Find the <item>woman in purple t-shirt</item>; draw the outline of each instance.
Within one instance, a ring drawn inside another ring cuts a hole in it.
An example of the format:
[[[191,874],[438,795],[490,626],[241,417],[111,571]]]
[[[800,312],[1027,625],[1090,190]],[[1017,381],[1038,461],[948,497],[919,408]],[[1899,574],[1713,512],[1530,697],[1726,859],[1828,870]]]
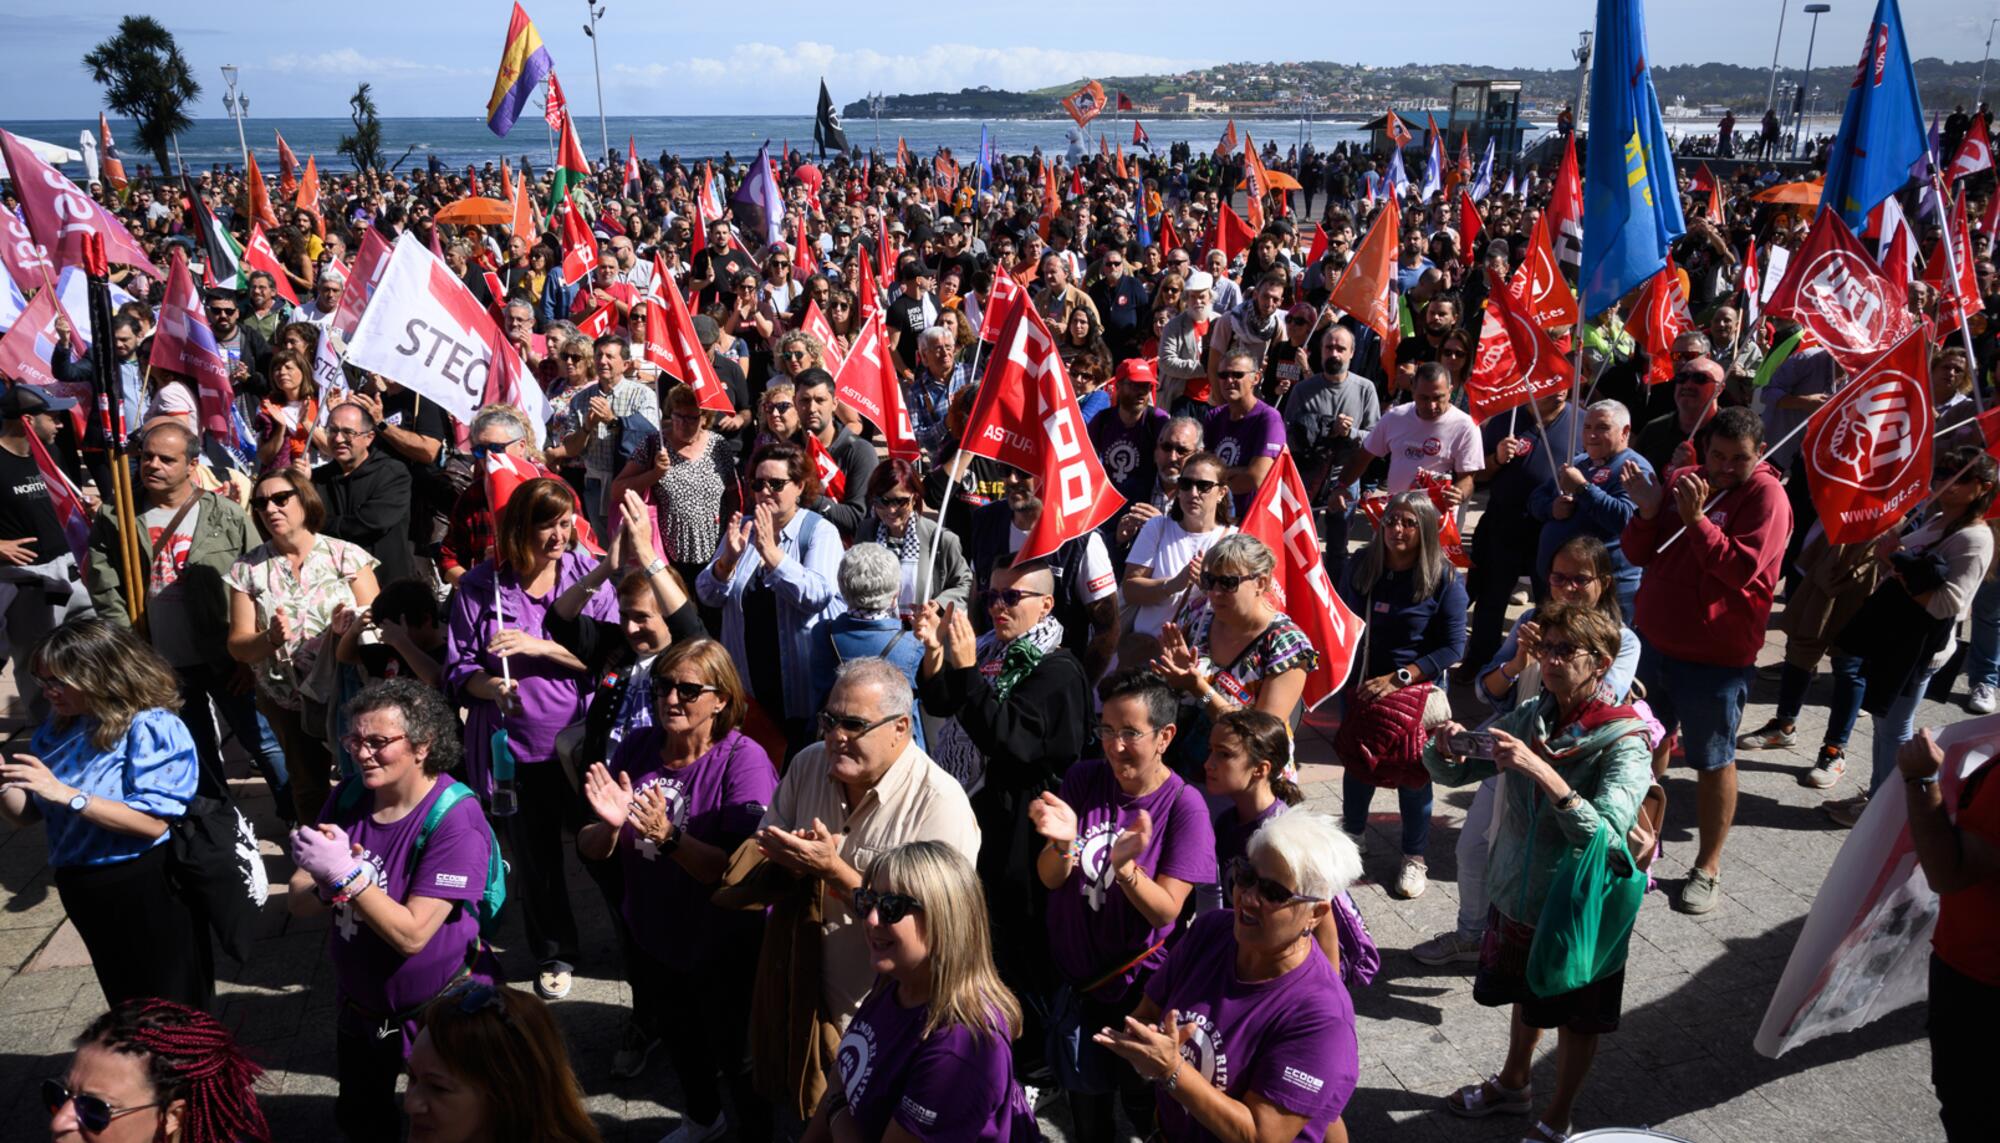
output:
[[[457,721],[439,693],[411,678],[372,682],[348,703],[345,746],[359,772],[336,787],[319,816],[320,826],[301,827],[291,835],[291,853],[297,867],[286,901],[294,915],[309,916],[333,908],[328,945],[337,990],[336,1122],[350,1138],[397,1138],[401,1126],[394,1088],[426,1003],[467,978],[499,980],[500,965],[481,940],[477,905],[484,896],[494,841],[477,799],[443,772],[461,757]]]
[[[863,918],[878,980],[847,1027],[836,1053],[837,1076],[806,1129],[805,1143],[907,1140],[965,1143],[1040,1139],[1033,1112],[1013,1074],[1010,1042],[1019,1032],[1022,1008],[995,971],[985,900],[974,868],[957,850],[941,842],[924,841],[893,848],[872,863],[865,886],[854,891],[854,909]]]
[[[1352,1003],[1334,968],[1315,948],[1312,932],[1331,910],[1331,902],[1360,872],[1359,855],[1329,817],[1298,811],[1280,815],[1263,826],[1227,874],[1233,908],[1198,918],[1146,986],[1144,999],[1120,1025],[1098,1033],[1095,1041],[1121,1057],[1156,1093],[1161,1139],[1181,1143],[1251,1135],[1258,1139],[1319,1143],[1338,1118],[1357,1084],[1359,1065]]]
[[[1080,1029],[1094,1029],[1116,1022],[1136,1003],[1146,978],[1166,959],[1165,948],[1193,886],[1215,880],[1214,841],[1207,807],[1200,793],[1166,765],[1179,700],[1160,677],[1144,671],[1124,671],[1107,678],[1099,690],[1102,706],[1097,735],[1107,757],[1080,761],[1069,769],[1058,794],[1045,793],[1029,805],[1029,818],[1048,843],[1037,858],[1037,874],[1049,891],[1047,921],[1052,958],[1074,1000]],[[1113,1097],[1087,1090],[1094,1075],[1117,1080],[1117,1098],[1142,1136],[1151,1129],[1152,1099],[1142,1080],[1114,1064],[1085,1038],[1057,1071],[1065,1079],[1077,1138],[1085,1143],[1113,1139]]]
[[[762,926],[761,913],[719,910],[709,900],[736,847],[754,832],[776,790],[777,774],[766,751],[739,730],[748,702],[728,650],[712,639],[675,642],[654,659],[650,672],[656,722],[622,739],[608,765],[596,762],[586,774],[585,794],[598,819],[578,833],[577,848],[586,861],[618,860],[623,888],[620,935],[633,991],[634,1022],[661,1031],[685,1092],[688,1135],[704,1139],[721,1130],[723,1078],[738,1109],[736,1136],[745,1140],[769,1138],[768,1103],[753,1090],[748,1042],[750,1004]]]

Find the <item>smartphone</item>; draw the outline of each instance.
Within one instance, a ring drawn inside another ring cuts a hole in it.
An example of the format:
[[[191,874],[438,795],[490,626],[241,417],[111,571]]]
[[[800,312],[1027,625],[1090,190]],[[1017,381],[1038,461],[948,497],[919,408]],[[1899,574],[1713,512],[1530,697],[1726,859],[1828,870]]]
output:
[[[1446,753],[1456,756],[1487,761],[1494,760],[1497,740],[1493,734],[1486,732],[1458,732],[1447,736],[1445,746]]]

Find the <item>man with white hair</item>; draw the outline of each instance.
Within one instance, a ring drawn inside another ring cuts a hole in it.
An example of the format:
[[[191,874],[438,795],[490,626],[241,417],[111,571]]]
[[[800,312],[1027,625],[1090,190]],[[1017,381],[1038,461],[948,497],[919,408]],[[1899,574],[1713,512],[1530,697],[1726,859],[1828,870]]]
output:
[[[876,979],[866,931],[852,907],[852,891],[863,884],[862,871],[890,849],[915,841],[940,840],[976,863],[982,837],[963,788],[914,743],[912,692],[902,669],[880,658],[859,658],[842,664],[817,722],[822,740],[807,746],[792,760],[761,822],[756,838],[765,855],[784,869],[823,881],[822,985],[825,1016],[843,1029]]]
[[[1183,414],[1183,397],[1205,414],[1209,395],[1208,363],[1204,347],[1212,317],[1211,303],[1215,280],[1208,272],[1198,270],[1188,274],[1183,285],[1182,311],[1169,318],[1162,330],[1159,341],[1159,386],[1156,405],[1174,415]]]
[[[865,658],[880,658],[903,670],[908,685],[914,690],[924,648],[904,627],[898,601],[903,583],[903,559],[880,543],[865,542],[856,544],[841,557],[836,580],[847,610],[814,629],[810,661],[813,686],[812,706],[816,709],[823,707],[842,663]],[[912,729],[917,747],[928,751],[926,732],[919,710],[919,720]]]
[[[1554,554],[1575,535],[1593,535],[1606,543],[1614,570],[1617,596],[1627,625],[1634,620],[1634,604],[1641,572],[1625,558],[1620,537],[1636,508],[1624,485],[1622,470],[1629,460],[1651,478],[1652,466],[1631,447],[1632,429],[1630,411],[1620,402],[1605,398],[1588,406],[1582,425],[1582,451],[1557,472],[1553,480],[1545,481],[1531,496],[1529,510],[1545,523],[1540,533],[1534,576],[1537,585],[1546,582]]]
[[[945,421],[950,399],[972,382],[967,364],[956,360],[954,327],[940,323],[926,328],[918,335],[917,368],[902,385],[903,404],[918,442],[928,456],[936,460],[947,435]]]
[[[295,320],[314,323],[324,330],[330,326],[345,284],[345,275],[336,267],[329,265],[321,270],[317,276],[312,294],[294,313]]]

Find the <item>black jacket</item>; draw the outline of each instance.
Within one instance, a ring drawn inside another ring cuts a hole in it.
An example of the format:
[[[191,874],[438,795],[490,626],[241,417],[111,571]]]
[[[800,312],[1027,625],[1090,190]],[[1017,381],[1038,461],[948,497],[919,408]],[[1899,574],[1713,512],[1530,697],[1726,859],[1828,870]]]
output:
[[[325,518],[319,532],[363,546],[381,563],[375,574],[383,586],[415,574],[414,552],[409,535],[409,521],[412,509],[412,485],[408,466],[378,446],[352,473],[343,473],[336,462],[322,465],[313,471],[313,483],[325,506]]]
[[[837,427],[833,441],[825,447],[845,477],[844,496],[837,501],[825,494],[813,509],[834,525],[844,540],[851,541],[858,524],[870,513],[867,496],[867,486],[879,460],[873,445],[866,440],[855,436],[844,426]]]

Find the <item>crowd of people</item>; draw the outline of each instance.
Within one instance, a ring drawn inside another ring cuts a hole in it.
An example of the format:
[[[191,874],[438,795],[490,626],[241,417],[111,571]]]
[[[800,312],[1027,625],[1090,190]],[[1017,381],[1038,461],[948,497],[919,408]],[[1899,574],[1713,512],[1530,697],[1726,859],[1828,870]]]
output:
[[[610,1072],[634,1080],[662,1052],[683,1095],[672,1143],[721,1138],[1028,1140],[1059,1097],[1073,1138],[1340,1140],[1361,1067],[1352,999],[1383,963],[1349,890],[1374,846],[1392,899],[1427,891],[1435,786],[1478,786],[1456,844],[1458,923],[1408,951],[1420,964],[1470,968],[1479,1004],[1511,1009],[1506,1057],[1490,1077],[1438,1095],[1453,1115],[1524,1114],[1532,1143],[1567,1139],[1598,1041],[1621,1022],[1623,952],[1557,987],[1539,965],[1546,908],[1586,846],[1644,882],[1669,791],[1691,800],[1699,841],[1674,905],[1698,915],[1723,904],[1739,751],[1789,747],[1821,657],[1836,681],[1825,744],[1800,782],[1836,792],[1858,710],[1874,713],[1869,778],[1826,806],[1829,828],[1852,824],[1884,781],[1929,782],[1916,702],[1963,675],[1971,712],[2000,706],[2000,603],[1988,517],[2000,479],[1969,414],[1990,398],[2000,321],[1973,318],[1973,354],[1939,347],[1931,368],[1944,440],[1924,508],[1874,542],[1835,546],[1816,525],[1797,448],[1770,448],[1846,377],[1817,344],[1761,369],[1796,325],[1745,317],[1746,255],[1803,240],[1805,212],[1753,199],[1779,171],[1743,162],[1712,192],[1681,181],[1695,224],[1674,252],[1694,324],[1659,363],[1613,308],[1578,329],[1586,383],[1475,421],[1466,396],[1490,289],[1532,254],[1554,170],[1515,171],[1512,190],[1406,204],[1393,284],[1411,323],[1397,347],[1327,300],[1380,210],[1385,157],[1358,146],[1264,155],[1301,187],[1243,202],[1244,159],[1177,146],[1161,156],[1008,156],[993,171],[884,156],[778,160],[789,237],[778,243],[733,195],[749,168],[663,155],[628,183],[615,162],[567,195],[601,250],[588,277],[565,286],[561,232],[436,223],[440,208],[503,187],[499,170],[329,173],[314,204],[276,203],[279,262],[202,292],[240,403],[233,433],[203,423],[194,379],[148,363],[162,285],[115,265],[114,390],[132,433],[114,442],[71,392],[99,375],[58,348],[52,388],[10,380],[0,399],[0,634],[33,725],[0,766],[0,815],[46,829],[56,886],[111,1007],[44,1091],[55,1138],[263,1139],[253,1065],[213,1019],[216,969],[207,923],[172,880],[174,826],[200,798],[229,799],[232,750],[270,787],[294,873],[280,891],[294,916],[325,914],[337,1009],[335,1124],[352,1139],[595,1140],[554,1019],[580,972],[626,982],[631,1004]],[[316,371],[367,232],[431,244],[501,324],[546,397],[546,421],[494,404],[462,423],[391,376]],[[1043,556],[1017,558],[1056,489],[964,447],[974,403],[995,362],[977,313],[1019,288],[1048,327],[1121,511]],[[1273,595],[1282,555],[1237,525],[1286,450],[1309,488],[1330,583],[1365,628],[1338,702],[1339,815],[1304,807],[1294,742],[1308,680],[1328,655]],[[1959,895],[1934,970],[1970,1012],[1994,1005],[1992,793],[1954,826],[1933,801],[1912,803],[1924,867]],[[203,264],[202,214],[248,238],[246,182],[219,171],[92,191],[164,266],[177,247]],[[920,458],[893,457],[835,380],[878,304]],[[639,351],[661,272],[674,277],[732,410],[722,413]],[[73,554],[27,436],[53,453],[96,512],[84,559]],[[1777,601],[1788,639],[1776,719],[1740,725]],[[1952,1139],[1978,1131],[1976,1072],[1937,1078]],[[602,912],[617,935],[615,964],[585,963],[578,915]],[[1541,1031],[1557,1030],[1557,1088],[1538,1102],[1528,1081]],[[479,472],[502,458],[534,472],[497,503]],[[1988,236],[1970,251],[1981,292],[2000,303]],[[1375,791],[1393,789],[1399,828],[1370,831]],[[1239,202],[1262,226],[1233,249],[1224,218]],[[133,520],[110,494],[116,465],[130,470]],[[602,900],[568,892],[579,865]],[[726,214],[703,217],[711,176]]]

